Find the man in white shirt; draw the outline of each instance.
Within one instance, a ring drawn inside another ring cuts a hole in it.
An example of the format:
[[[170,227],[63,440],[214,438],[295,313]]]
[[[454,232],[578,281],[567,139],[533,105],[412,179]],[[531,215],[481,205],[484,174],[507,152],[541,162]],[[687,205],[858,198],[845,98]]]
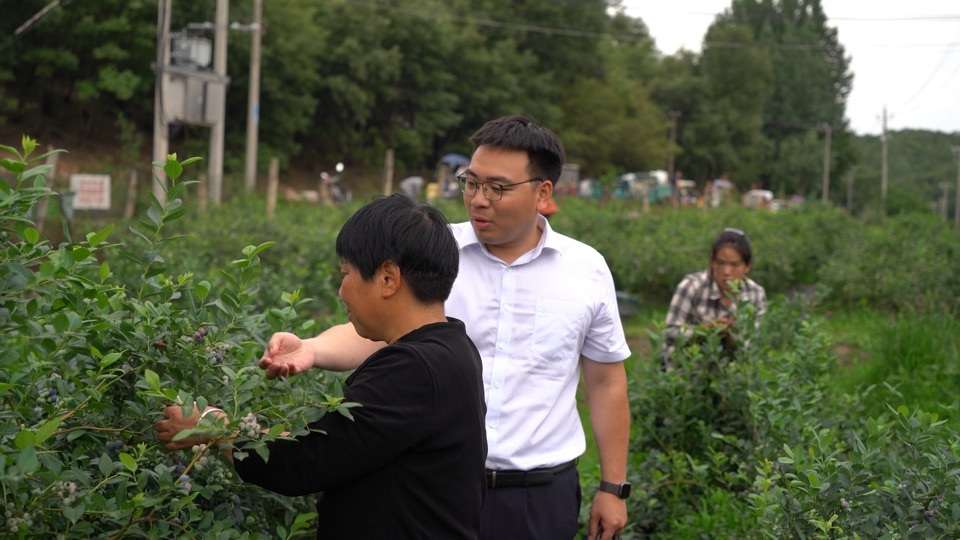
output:
[[[461,319],[482,356],[488,445],[487,466],[488,489],[482,512],[481,539],[523,538],[552,540],[576,537],[581,496],[576,460],[585,450],[585,437],[576,406],[576,389],[582,372],[603,479],[590,509],[589,539],[612,540],[626,525],[626,467],[630,423],[624,362],[630,353],[623,334],[612,277],[603,257],[593,248],[553,231],[540,212],[545,208],[561,172],[566,152],[556,134],[523,116],[508,116],[489,121],[471,137],[475,149],[469,166],[458,179],[470,222],[451,225],[460,248],[460,271],[445,307],[447,315]],[[334,370],[351,370],[382,344],[360,339],[348,324],[300,342],[284,332],[273,335],[260,364],[270,378],[287,376],[316,367]]]

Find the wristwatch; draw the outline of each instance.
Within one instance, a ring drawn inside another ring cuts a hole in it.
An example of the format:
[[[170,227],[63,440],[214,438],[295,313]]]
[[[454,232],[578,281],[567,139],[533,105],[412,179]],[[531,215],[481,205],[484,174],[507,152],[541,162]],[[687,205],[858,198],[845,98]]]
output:
[[[631,484],[627,482],[619,484],[603,481],[601,479],[599,490],[605,492],[613,494],[622,499],[626,499],[629,497],[631,490]]]

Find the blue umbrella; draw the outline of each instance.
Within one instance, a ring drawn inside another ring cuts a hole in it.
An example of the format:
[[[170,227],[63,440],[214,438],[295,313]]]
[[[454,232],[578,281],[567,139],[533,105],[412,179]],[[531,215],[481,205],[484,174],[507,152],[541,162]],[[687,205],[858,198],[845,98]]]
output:
[[[463,155],[455,153],[448,153],[440,158],[440,163],[449,165],[455,168],[463,165],[467,165],[470,163],[470,159]]]

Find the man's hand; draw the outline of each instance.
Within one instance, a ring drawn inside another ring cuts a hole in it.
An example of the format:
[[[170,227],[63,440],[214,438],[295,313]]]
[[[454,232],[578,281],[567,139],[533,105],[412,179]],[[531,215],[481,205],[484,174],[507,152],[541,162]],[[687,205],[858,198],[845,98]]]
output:
[[[626,501],[619,498],[615,495],[604,492],[597,492],[591,507],[588,538],[592,540],[612,540],[620,535],[627,522],[627,516]]]
[[[307,371],[313,367],[314,361],[313,352],[304,347],[302,339],[291,333],[279,332],[273,335],[269,341],[266,350],[259,363],[259,367],[265,370],[267,379],[286,378],[292,375]]]

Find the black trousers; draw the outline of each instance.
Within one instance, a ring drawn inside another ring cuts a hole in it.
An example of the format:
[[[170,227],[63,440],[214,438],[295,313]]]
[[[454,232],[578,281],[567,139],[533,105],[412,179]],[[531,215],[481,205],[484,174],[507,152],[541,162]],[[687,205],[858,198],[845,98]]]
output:
[[[563,540],[575,538],[579,531],[578,521],[582,498],[577,467],[572,467],[557,474],[553,482],[547,485],[488,489],[482,510],[480,540]]]

